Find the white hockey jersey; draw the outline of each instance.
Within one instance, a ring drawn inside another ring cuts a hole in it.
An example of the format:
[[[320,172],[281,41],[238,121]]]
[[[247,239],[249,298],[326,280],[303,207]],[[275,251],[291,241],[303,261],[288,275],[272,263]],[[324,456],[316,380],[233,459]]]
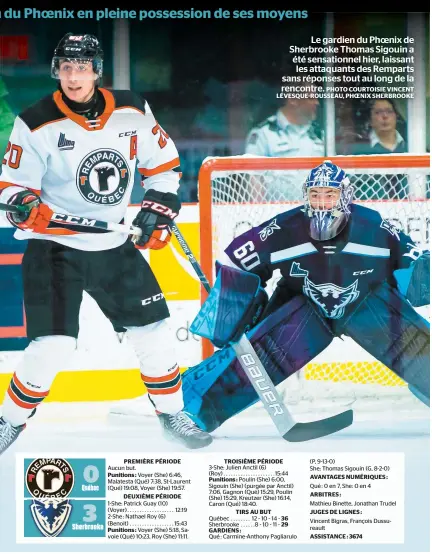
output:
[[[143,193],[150,188],[162,192],[177,193],[180,179],[178,152],[172,140],[156,121],[147,103],[143,104],[138,95],[130,91],[110,91],[100,88],[105,100],[105,111],[93,122],[71,111],[63,100],[60,90],[46,97],[16,117],[4,159],[0,181],[0,202],[6,202],[19,190],[26,187],[40,194],[41,200],[55,212],[118,223],[124,219],[132,191],[136,166],[145,179]],[[81,250],[105,250],[119,246],[127,240],[127,235],[113,232],[94,232],[67,235],[41,234],[17,229],[14,235],[16,239],[48,239]]]

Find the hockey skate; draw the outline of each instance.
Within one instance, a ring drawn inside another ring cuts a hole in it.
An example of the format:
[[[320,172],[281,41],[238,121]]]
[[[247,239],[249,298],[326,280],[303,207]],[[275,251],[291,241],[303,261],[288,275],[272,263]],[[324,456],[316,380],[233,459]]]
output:
[[[213,439],[211,435],[206,432],[201,430],[189,417],[185,412],[181,411],[176,414],[157,413],[158,417],[163,429],[164,434],[166,438],[180,443],[190,449],[197,449],[210,445]]]
[[[21,425],[17,426],[13,426],[9,423],[5,421],[1,416],[0,419],[0,455],[17,439],[19,435],[25,428],[26,424]]]

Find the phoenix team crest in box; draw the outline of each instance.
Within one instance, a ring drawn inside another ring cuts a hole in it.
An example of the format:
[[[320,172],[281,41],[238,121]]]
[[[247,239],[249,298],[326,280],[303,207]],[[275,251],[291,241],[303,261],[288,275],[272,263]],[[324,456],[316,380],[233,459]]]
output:
[[[68,500],[64,500],[49,498],[48,499],[34,500],[30,508],[33,519],[41,533],[47,537],[56,537],[63,531],[68,521],[72,511],[72,506]]]

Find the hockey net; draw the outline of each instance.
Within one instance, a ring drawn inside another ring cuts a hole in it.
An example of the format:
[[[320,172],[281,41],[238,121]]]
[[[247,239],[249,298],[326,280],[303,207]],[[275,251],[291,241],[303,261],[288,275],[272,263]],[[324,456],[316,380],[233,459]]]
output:
[[[199,174],[200,238],[200,259],[205,274],[213,283],[215,262],[229,243],[244,231],[302,203],[302,184],[307,172],[327,158],[271,158],[246,156],[205,158]],[[423,406],[408,390],[406,384],[387,368],[347,337],[335,340],[326,350],[299,372],[279,386],[286,403],[299,412],[306,411],[332,409],[338,404],[350,405],[355,401],[356,409],[366,412],[387,410],[412,414],[423,411]],[[376,210],[411,237],[416,244],[424,248],[429,245],[430,179],[430,155],[389,154],[374,156],[334,156],[330,159],[346,171],[355,187],[355,202]],[[211,342],[203,340],[203,358],[208,357],[214,351]],[[269,283],[267,289],[270,294],[281,274],[277,272]],[[417,309],[423,317],[429,319],[429,307]]]

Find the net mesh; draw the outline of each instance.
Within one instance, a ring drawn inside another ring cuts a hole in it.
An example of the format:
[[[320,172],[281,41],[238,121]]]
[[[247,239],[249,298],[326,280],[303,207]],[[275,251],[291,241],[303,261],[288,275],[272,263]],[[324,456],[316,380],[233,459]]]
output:
[[[237,236],[254,226],[269,220],[277,214],[289,210],[302,203],[302,183],[310,169],[272,169],[272,159],[268,159],[268,169],[244,169],[244,157],[237,157],[242,160],[241,169],[236,168],[235,157],[229,169],[220,170],[216,167],[211,173],[211,218],[212,268],[225,247]],[[407,385],[387,368],[349,339],[335,339],[328,349],[294,376],[280,386],[286,401],[296,406],[319,399],[326,399],[332,404],[337,398],[346,403],[362,400],[367,407],[371,400],[378,400],[397,404],[399,410],[406,402],[410,410],[419,403],[407,390]],[[421,247],[427,247],[429,241],[430,179],[430,169],[411,164],[407,167],[392,167],[391,158],[387,167],[355,168],[344,168],[355,188],[355,202],[378,211],[398,229],[410,235],[414,242]],[[266,288],[271,295],[281,274],[276,272]],[[423,317],[429,317],[429,308],[418,309]]]

